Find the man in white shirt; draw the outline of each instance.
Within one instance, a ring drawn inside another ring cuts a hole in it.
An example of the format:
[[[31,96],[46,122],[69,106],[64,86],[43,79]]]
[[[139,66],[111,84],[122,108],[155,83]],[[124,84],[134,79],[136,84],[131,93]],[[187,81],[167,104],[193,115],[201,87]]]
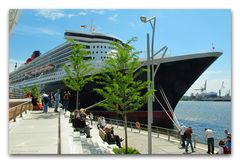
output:
[[[184,123],[181,123],[180,130],[181,140],[181,144],[182,148],[185,148],[185,141],[186,139],[184,133],[186,129],[186,126],[182,124]]]
[[[210,129],[205,128],[205,135],[207,139],[208,149],[207,153],[209,154],[213,153],[211,154],[214,154],[214,138],[213,131]]]

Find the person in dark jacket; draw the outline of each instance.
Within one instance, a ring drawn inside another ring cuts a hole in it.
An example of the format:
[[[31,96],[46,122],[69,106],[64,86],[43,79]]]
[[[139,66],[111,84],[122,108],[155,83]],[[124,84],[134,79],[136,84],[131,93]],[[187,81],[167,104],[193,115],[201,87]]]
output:
[[[188,152],[188,148],[189,144],[190,144],[192,152],[195,152],[192,144],[192,138],[191,140],[192,136],[192,129],[193,128],[190,127],[186,128],[185,133],[186,143],[185,152],[187,153]]]

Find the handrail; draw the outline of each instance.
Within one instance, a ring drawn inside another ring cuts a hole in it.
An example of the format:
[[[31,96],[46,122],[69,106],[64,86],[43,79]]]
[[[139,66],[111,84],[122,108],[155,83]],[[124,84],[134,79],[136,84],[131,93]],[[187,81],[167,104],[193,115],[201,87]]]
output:
[[[161,133],[162,137],[166,136],[165,138],[169,141],[177,141],[180,136],[179,133],[180,132],[176,129],[170,129],[162,127],[156,126],[152,126],[152,132],[156,134],[157,138],[159,138]],[[137,130],[139,134],[142,131],[147,131],[147,124],[141,124],[141,126],[142,127],[138,128],[135,126],[135,122],[129,122],[128,120],[127,124],[127,127],[130,127],[132,132]],[[108,122],[111,126],[116,124],[117,128],[124,125],[124,121],[122,120],[107,118],[105,118],[106,122]],[[193,133],[192,134],[193,145],[195,149],[196,148],[198,135]]]
[[[16,117],[20,115],[20,117],[22,117],[22,113],[25,112],[26,115],[27,111],[28,110],[32,110],[32,106],[31,101],[27,101],[29,102],[25,102],[19,105],[13,107],[9,109],[9,121],[11,121],[13,119],[14,122],[16,122]]]

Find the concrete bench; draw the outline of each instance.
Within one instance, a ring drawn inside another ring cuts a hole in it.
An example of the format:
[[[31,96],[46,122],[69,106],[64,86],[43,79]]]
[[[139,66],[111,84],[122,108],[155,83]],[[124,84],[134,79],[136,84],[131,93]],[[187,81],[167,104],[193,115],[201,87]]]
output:
[[[99,131],[99,135],[103,141],[108,143],[109,144],[115,144],[116,143],[114,139],[109,139],[105,131],[100,128]]]

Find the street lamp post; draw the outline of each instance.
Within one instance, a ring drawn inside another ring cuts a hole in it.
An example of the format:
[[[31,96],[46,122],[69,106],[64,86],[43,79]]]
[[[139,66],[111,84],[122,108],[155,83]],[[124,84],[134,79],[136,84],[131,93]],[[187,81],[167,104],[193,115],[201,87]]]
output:
[[[140,20],[144,23],[145,23],[149,22],[152,28],[152,33],[151,52],[151,57],[150,54],[150,47],[149,38],[149,34],[147,34],[147,65],[148,71],[147,80],[152,82],[148,85],[148,90],[153,89],[155,88],[154,84],[156,71],[157,71],[160,65],[161,64],[166,53],[168,48],[169,47],[165,46],[155,53],[154,52],[154,42],[155,32],[156,18],[155,16],[148,19],[146,17],[142,16],[141,15]],[[153,91],[153,96],[148,98],[148,154],[152,154],[152,139],[151,130],[151,126],[153,122],[153,103],[155,99],[155,95]],[[160,53],[160,52],[164,51],[163,52],[161,59],[157,64],[156,70],[154,67],[154,57]],[[152,64],[152,66],[149,65]],[[150,70],[151,68],[151,72]]]
[[[148,86],[148,90],[152,89],[150,88],[154,89],[154,53],[154,40],[155,30],[156,18],[155,16],[148,19],[146,17],[142,16],[141,15],[140,20],[144,23],[150,22],[152,29],[153,32],[152,33],[151,51],[151,57],[150,54],[150,47],[149,38],[149,34],[147,34],[147,61],[148,73],[147,78],[148,76],[148,82],[150,79],[151,83]],[[151,129],[153,121],[153,107],[154,95],[153,93],[153,97],[149,97],[148,100],[148,154],[152,154],[152,136]],[[150,64],[152,65],[150,69]],[[151,73],[150,71],[151,68]]]

